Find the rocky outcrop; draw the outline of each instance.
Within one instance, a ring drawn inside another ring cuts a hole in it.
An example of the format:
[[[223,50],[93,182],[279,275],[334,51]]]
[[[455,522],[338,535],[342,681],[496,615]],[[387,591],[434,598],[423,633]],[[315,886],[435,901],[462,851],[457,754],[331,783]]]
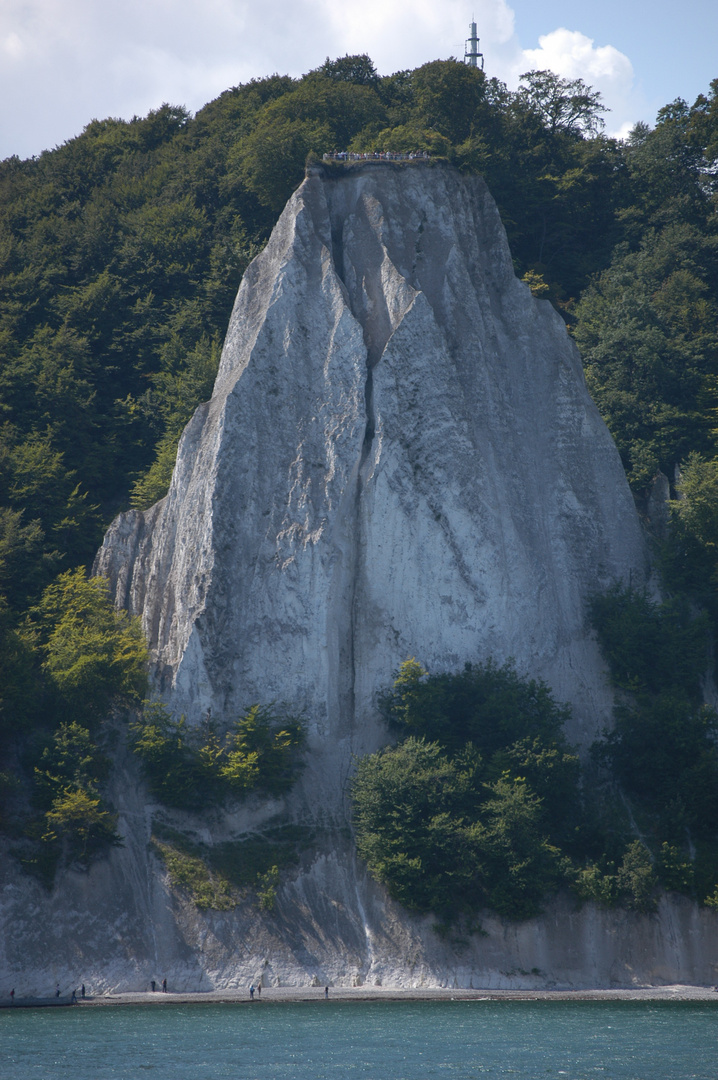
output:
[[[575,709],[574,737],[583,742],[608,720],[611,707],[602,665],[585,621],[586,597],[615,579],[644,580],[645,554],[639,524],[615,447],[584,386],[580,359],[557,313],[515,278],[503,226],[484,183],[444,167],[375,164],[329,174],[317,168],[291,198],[265,250],[248,269],[236,300],[212,400],[198,410],[182,437],[170,493],[155,509],[120,516],[108,532],[95,568],[111,579],[118,603],[141,615],[152,649],[158,686],[175,708],[196,720],[208,710],[221,721],[254,700],[282,699],[306,712],[312,748],[311,786],[325,806],[338,806],[351,755],[373,749],[385,737],[375,722],[375,695],[403,659],[413,654],[431,670],[460,668],[467,660],[514,657],[520,672],[543,677]]]
[[[49,969],[53,980],[75,972],[95,987],[130,988],[167,974],[176,988],[307,982],[377,982],[387,985],[598,985],[711,980],[717,918],[687,902],[666,900],[655,917],[556,903],[543,918],[514,926],[486,918],[488,936],[458,947],[391,902],[357,862],[346,826],[346,784],[354,756],[374,749],[388,739],[376,713],[375,695],[405,658],[414,655],[431,670],[455,669],[472,660],[514,658],[519,672],[541,677],[574,708],[572,738],[585,745],[610,718],[611,698],[596,644],[586,624],[586,598],[615,579],[642,583],[646,570],[643,538],[617,452],[586,390],[579,356],[559,316],[515,277],[503,227],[484,183],[442,166],[373,164],[326,173],[316,168],[292,197],[262,254],[248,267],[235,304],[212,400],[199,408],[182,437],[169,495],[149,512],[124,514],[110,527],[95,568],[110,579],[118,604],[141,616],[151,647],[156,688],[177,712],[229,721],[248,703],[281,699],[306,715],[309,732],[307,767],[295,791],[280,804],[255,799],[231,817],[169,823],[196,830],[206,844],[245,835],[279,814],[312,824],[317,844],[281,882],[275,912],[263,914],[249,902],[228,912],[202,913],[170,888],[162,866],[148,848],[153,813],[130,762],[116,774],[116,801],[126,845],[86,875],[67,874],[51,900],[11,873],[2,884],[6,971],[31,973],[39,992]]]

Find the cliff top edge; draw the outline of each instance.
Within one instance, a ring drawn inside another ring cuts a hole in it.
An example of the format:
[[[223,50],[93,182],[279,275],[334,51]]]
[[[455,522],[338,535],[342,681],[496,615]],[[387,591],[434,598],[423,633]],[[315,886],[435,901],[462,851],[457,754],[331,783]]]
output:
[[[431,169],[442,168],[457,172],[456,168],[445,158],[436,157],[429,159],[419,159],[393,160],[389,159],[343,160],[311,161],[305,167],[305,178],[316,177],[334,180],[342,178],[349,172],[364,171],[378,168],[382,170],[401,171],[408,169]]]

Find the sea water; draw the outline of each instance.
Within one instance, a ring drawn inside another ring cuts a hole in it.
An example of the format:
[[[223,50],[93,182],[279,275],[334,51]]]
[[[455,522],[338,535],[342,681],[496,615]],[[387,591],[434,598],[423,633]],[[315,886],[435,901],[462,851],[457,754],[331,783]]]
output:
[[[154,1075],[169,1080],[453,1080],[508,1078],[512,1080],[715,1080],[718,1075],[718,1005],[704,1003],[469,1001],[455,1002],[330,1002],[251,1003],[0,1010],[0,1077],[4,1080],[144,1080]]]

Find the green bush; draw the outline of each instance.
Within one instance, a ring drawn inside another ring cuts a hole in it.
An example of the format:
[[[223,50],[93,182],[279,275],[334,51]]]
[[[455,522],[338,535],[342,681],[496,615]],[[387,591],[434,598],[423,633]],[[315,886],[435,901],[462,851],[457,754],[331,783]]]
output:
[[[113,704],[133,705],[140,702],[146,694],[148,682],[148,651],[139,620],[113,608],[105,578],[87,578],[84,568],[79,568],[62,574],[44,590],[39,604],[30,611],[24,630],[25,640],[36,648],[43,658],[42,668],[46,680],[50,706],[58,719],[77,720],[92,726],[106,718]]]
[[[411,910],[436,913],[443,918],[488,907],[507,917],[523,918],[537,913],[546,894],[556,888],[566,876],[559,849],[550,843],[541,799],[531,791],[525,780],[507,774],[487,784],[482,760],[472,749],[451,758],[437,745],[410,737],[394,748],[389,748],[359,760],[352,788],[358,854],[365,860],[371,873],[388,887],[390,894]]]
[[[656,868],[662,884],[666,890],[680,892],[693,896],[695,884],[695,871],[693,863],[688,853],[683,851],[676,845],[664,841],[661,846]]]
[[[257,789],[276,795],[288,790],[296,780],[304,738],[301,720],[268,706],[254,705],[235,722],[222,741],[211,724],[191,729],[183,716],[175,720],[161,702],[147,703],[141,718],[130,726],[130,746],[139,758],[153,794],[166,805],[196,809],[222,802],[231,796],[242,796]]]
[[[475,835],[476,809],[481,800],[480,759],[472,755],[461,761],[451,760],[437,744],[410,737],[395,748],[388,748],[360,759],[352,786],[357,849],[375,877],[387,885],[391,894],[411,910],[441,912],[446,909],[466,907],[472,897],[485,892],[485,873]]]
[[[52,805],[45,815],[47,825],[43,840],[52,844],[57,842],[64,845],[69,862],[86,863],[96,852],[104,853],[108,845],[117,845],[122,842],[116,830],[118,815],[105,807],[100,797],[90,790],[79,788],[65,788],[53,801]]]
[[[206,862],[200,855],[192,854],[187,850],[153,837],[152,846],[167,868],[172,885],[188,893],[194,904],[201,910],[230,910],[236,906],[239,898],[231,890],[229,882],[223,877],[212,872]]]
[[[570,859],[560,850],[575,844],[580,812],[578,760],[567,748],[561,727],[569,712],[555,704],[544,684],[520,679],[511,665],[467,665],[461,673],[431,676],[412,659],[402,664],[392,688],[381,699],[382,714],[395,729],[408,735],[398,745],[359,760],[352,790],[357,847],[374,877],[386,884],[391,894],[411,910],[436,912],[445,920],[486,907],[508,917],[523,918],[539,912],[543,897],[571,878]]]
[[[663,577],[669,587],[682,592],[708,612],[711,619],[714,643],[718,626],[718,461],[693,451],[680,466],[680,478],[676,485],[678,498],[671,503],[671,525],[669,534],[660,551],[660,566]]]
[[[167,868],[172,885],[185,891],[200,909],[228,910],[236,906],[249,889],[255,893],[260,910],[273,911],[282,870],[296,863],[301,849],[311,841],[312,834],[300,826],[280,826],[237,840],[214,845],[200,844],[174,829],[155,822],[153,830],[152,846]]]
[[[505,773],[526,778],[534,792],[541,797],[544,811],[553,829],[567,838],[578,816],[578,792],[579,762],[566,743],[563,727],[570,714],[569,710],[554,701],[546,685],[539,681],[520,678],[510,662],[499,667],[490,660],[479,664],[466,664],[461,672],[430,675],[412,658],[402,663],[392,688],[380,696],[380,709],[386,722],[400,734],[408,732],[438,743],[452,755],[470,743],[485,759],[486,779],[497,780]]]
[[[13,704],[15,731],[0,729],[0,739],[12,747],[16,763],[12,813],[6,806],[3,822],[24,838],[16,849],[22,864],[36,871],[49,887],[60,864],[86,864],[121,841],[116,830],[117,816],[103,794],[111,762],[101,747],[107,744],[114,718],[141,701],[147,690],[147,649],[138,620],[114,609],[104,579],[88,578],[83,568],[62,573],[46,590],[17,630],[0,629],[0,647],[9,656],[7,698],[2,704]]]
[[[593,747],[592,762],[582,776],[578,760],[566,744],[561,725],[568,711],[555,703],[545,685],[520,678],[511,665],[468,665],[457,674],[429,675],[413,658],[402,664],[392,688],[381,696],[382,713],[395,730],[407,738],[359,761],[352,789],[357,850],[376,879],[384,883],[393,897],[412,910],[437,913],[445,923],[485,907],[509,918],[526,918],[539,912],[543,899],[565,884],[581,900],[607,905],[619,903],[643,913],[654,911],[659,886],[702,897],[713,894],[718,864],[712,844],[718,812],[718,715],[695,700],[704,628],[679,605],[656,605],[632,590],[615,589],[593,604],[603,618],[598,633],[617,650],[620,681],[643,690],[617,709],[615,728]],[[679,659],[672,673],[651,674],[646,654],[630,655],[630,644],[642,625],[666,653],[673,647]],[[633,814],[637,814],[646,839],[637,840]],[[698,844],[695,861],[688,855],[689,836]],[[681,680],[692,696],[679,697]],[[650,693],[648,687],[672,688]]]
[[[89,731],[76,723],[64,724],[55,732],[51,743],[46,746],[34,771],[34,802],[42,814],[42,828],[37,821],[31,822],[29,834],[48,847],[46,855],[57,863],[63,855],[68,863],[86,864],[94,857],[105,852],[107,847],[119,844],[121,840],[116,830],[117,816],[101,797],[100,790],[109,773],[110,761],[98,748]]]
[[[479,664],[467,663],[461,672],[430,675],[412,658],[402,663],[392,689],[380,696],[380,709],[386,721],[398,731],[436,741],[452,753],[470,741],[483,754],[489,755],[521,740],[536,738],[551,744],[563,745],[563,726],[571,712],[554,702],[547,686],[539,681],[519,678],[511,662],[499,667],[490,660]]]
[[[696,616],[685,600],[678,598],[659,603],[651,600],[645,590],[637,590],[618,583],[604,593],[593,597],[590,606],[591,621],[597,633],[602,652],[609,666],[612,682],[616,687],[630,692],[654,694],[677,691],[681,695],[697,701],[700,697],[699,681],[706,669],[708,654],[708,623],[705,615]]]
[[[573,882],[573,890],[581,901],[591,901],[606,907],[614,906],[618,897],[618,888],[615,874],[607,873],[594,863],[590,862],[576,870]]]
[[[563,859],[560,849],[551,843],[547,824],[542,811],[542,802],[523,779],[506,775],[488,787],[489,797],[482,808],[481,816],[485,830],[482,846],[486,852],[489,886],[487,890],[488,906],[502,915],[515,918],[526,918],[538,913],[545,897],[571,878],[566,874],[571,860]]]
[[[162,703],[146,703],[141,719],[130,725],[130,746],[140,760],[152,794],[161,802],[169,806],[198,808],[206,797],[212,799],[213,794],[210,779],[202,767],[203,762],[191,741],[191,735],[183,716],[178,720],[174,719]]]
[[[274,910],[276,903],[276,892],[280,879],[280,874],[278,866],[274,865],[267,870],[262,876],[259,882],[258,897],[260,911],[270,912]]]
[[[676,816],[679,806],[681,823],[696,833],[714,832],[718,818],[718,751],[715,742],[718,731],[718,713],[705,706],[695,706],[691,702],[669,694],[640,698],[634,706],[619,706],[614,710],[615,726],[596,747],[594,753],[611,767],[612,772],[628,794],[655,816],[664,829],[670,829],[670,818]]]
[[[77,723],[62,724],[54,734],[51,742],[43,750],[38,764],[34,770],[34,802],[44,810],[56,799],[58,793],[68,788],[79,788],[97,790],[107,778],[110,765],[109,759],[100,751],[88,730]]]
[[[654,911],[656,907],[655,891],[657,882],[652,866],[650,854],[641,840],[635,840],[628,846],[616,877],[618,889],[623,895],[628,906],[640,912],[646,913]]]

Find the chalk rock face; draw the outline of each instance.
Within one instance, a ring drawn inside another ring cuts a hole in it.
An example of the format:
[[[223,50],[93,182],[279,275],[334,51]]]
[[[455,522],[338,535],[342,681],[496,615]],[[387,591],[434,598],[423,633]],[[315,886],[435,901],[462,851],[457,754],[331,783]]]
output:
[[[148,512],[124,514],[112,524],[95,567],[110,578],[118,603],[141,615],[152,649],[158,687],[174,708],[196,721],[207,712],[227,721],[253,701],[283,700],[307,715],[310,740],[305,792],[329,811],[339,807],[352,755],[372,750],[387,739],[376,717],[375,695],[405,658],[413,655],[432,671],[458,669],[467,661],[513,658],[520,673],[543,677],[575,709],[574,740],[588,741],[611,714],[605,672],[586,622],[586,597],[618,578],[639,583],[645,577],[645,552],[639,524],[615,447],[585,388],[579,355],[557,313],[516,278],[498,211],[483,181],[442,166],[370,164],[327,175],[317,167],[289,201],[263,253],[249,266],[237,296],[212,400],[199,408],[182,436],[169,496]]]

